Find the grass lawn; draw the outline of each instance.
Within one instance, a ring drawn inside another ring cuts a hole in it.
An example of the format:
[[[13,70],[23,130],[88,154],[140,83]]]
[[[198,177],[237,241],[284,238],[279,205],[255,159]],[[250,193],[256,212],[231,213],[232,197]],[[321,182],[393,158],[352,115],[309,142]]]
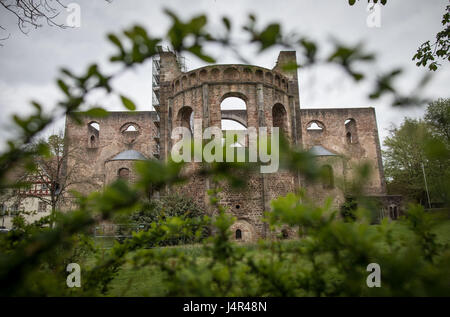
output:
[[[163,273],[159,269],[152,266],[147,266],[136,270],[131,263],[127,262],[121,269],[110,285],[107,296],[148,296],[152,297],[159,296],[165,296],[167,291],[163,282],[164,278]],[[438,237],[438,241],[442,243],[446,243],[450,244],[450,213],[445,212],[436,213],[436,219],[438,222],[435,231]],[[202,245],[192,245],[190,246],[177,247],[192,256],[197,256],[201,257],[202,249]],[[256,245],[247,245],[242,247],[246,248],[251,252],[258,252]],[[129,258],[131,259],[132,255],[130,253]]]

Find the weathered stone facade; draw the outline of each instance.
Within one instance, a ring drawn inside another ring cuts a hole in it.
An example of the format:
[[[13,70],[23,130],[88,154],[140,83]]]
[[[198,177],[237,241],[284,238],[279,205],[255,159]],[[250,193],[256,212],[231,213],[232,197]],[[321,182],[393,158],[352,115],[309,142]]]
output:
[[[171,131],[177,127],[191,127],[193,120],[202,120],[202,127],[222,127],[222,120],[233,120],[247,127],[279,127],[287,137],[291,145],[308,150],[315,146],[320,150],[317,156],[318,164],[327,166],[334,178],[346,180],[352,177],[354,165],[366,161],[372,168],[373,173],[364,193],[381,197],[385,194],[385,185],[375,113],[374,108],[340,109],[300,109],[299,90],[297,71],[285,71],[284,65],[296,62],[296,52],[281,52],[275,67],[271,69],[247,65],[213,65],[186,72],[181,71],[176,55],[166,51],[161,51],[157,60],[157,79],[153,86],[157,101],[154,105],[156,111],[140,112],[113,112],[104,119],[86,119],[83,125],[77,125],[68,117],[66,124],[67,147],[79,147],[90,161],[80,173],[91,176],[97,186],[80,186],[79,190],[85,193],[100,189],[106,184],[119,177],[133,178],[132,164],[138,158],[125,151],[134,150],[146,158],[167,159],[174,142],[171,137]],[[247,178],[247,190],[236,192],[224,183],[220,194],[221,202],[238,220],[232,227],[234,238],[244,241],[254,241],[258,238],[268,238],[269,232],[262,220],[264,211],[270,210],[270,200],[302,187],[319,203],[329,196],[333,196],[336,206],[345,201],[344,191],[332,181],[329,185],[307,183],[301,176],[281,170],[272,174],[255,173]],[[196,202],[208,210],[207,190],[212,186],[208,177],[196,176],[180,187],[166,190],[181,192],[194,198]],[[222,101],[230,97],[237,97],[245,102],[246,110],[221,110]],[[286,228],[281,234],[288,238],[294,231]],[[186,169],[197,169],[198,163],[190,163]],[[92,126],[93,121],[99,125],[99,129]]]
[[[154,122],[158,116],[155,112],[111,112],[109,116],[101,118],[93,118],[85,117],[82,125],[77,124],[72,118],[66,117],[65,134],[68,150],[77,154],[68,157],[67,166],[78,164],[79,173],[74,173],[73,177],[83,179],[90,177],[90,183],[81,182],[75,189],[83,194],[102,189],[104,185],[118,178],[121,169],[129,169],[129,178],[134,178],[133,165],[136,158],[115,158],[121,153],[130,150],[138,151],[146,158],[153,158],[158,151],[156,138],[158,134],[158,129]]]

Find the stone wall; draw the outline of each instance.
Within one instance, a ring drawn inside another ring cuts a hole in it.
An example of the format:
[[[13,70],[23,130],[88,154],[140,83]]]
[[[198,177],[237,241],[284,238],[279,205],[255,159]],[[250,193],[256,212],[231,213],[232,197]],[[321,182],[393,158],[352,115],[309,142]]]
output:
[[[221,128],[221,119],[228,119],[234,120],[248,127],[266,127],[279,126],[285,133],[289,140],[295,139],[293,125],[295,125],[295,114],[292,109],[293,96],[289,92],[294,90],[290,86],[296,77],[289,73],[284,73],[281,67],[272,70],[260,67],[247,65],[212,65],[181,74],[177,77],[165,76],[173,79],[161,85],[165,91],[161,96],[159,112],[167,127],[188,127],[190,123],[186,119],[193,112],[194,119],[201,120],[203,129],[207,127],[214,126]],[[295,177],[288,172],[281,172],[275,175],[264,175],[257,173],[250,175],[247,179],[247,190],[243,191],[234,190],[224,183],[220,184],[222,191],[220,195],[221,201],[237,219],[239,223],[245,223],[243,240],[250,241],[266,237],[267,229],[262,221],[263,213],[270,209],[270,200],[295,189]],[[175,190],[191,196],[208,211],[208,197],[204,194],[211,187],[209,180],[198,176]],[[245,101],[246,106],[245,115],[242,110],[233,112],[221,111],[221,102],[228,97],[237,97]],[[168,146],[167,156],[173,142],[170,138],[170,130],[165,133],[167,140],[161,141]],[[168,65],[171,61],[169,56],[161,56],[161,64]],[[295,55],[290,55],[285,59],[295,62]],[[167,110],[162,109],[163,105],[167,105]],[[275,112],[277,118],[272,118]],[[288,119],[294,117],[294,121]]]
[[[270,69],[248,65],[211,65],[184,73],[180,69],[175,55],[169,52],[160,52],[160,83],[157,89],[160,104],[155,106],[155,112],[114,112],[102,119],[86,118],[81,126],[69,118],[66,122],[67,149],[77,149],[78,155],[67,162],[68,169],[79,163],[79,176],[89,178],[91,183],[75,188],[85,193],[101,188],[118,177],[121,168],[133,168],[134,161],[110,161],[114,156],[126,150],[132,149],[141,153],[147,158],[157,158],[166,161],[174,142],[171,137],[172,130],[177,127],[190,127],[191,113],[193,118],[202,122],[202,129],[213,126],[221,127],[221,119],[235,120],[247,127],[279,127],[285,134],[291,144],[308,149],[315,145],[320,145],[336,155],[316,158],[318,165],[331,167],[334,177],[332,186],[325,186],[320,183],[311,183],[297,175],[281,170],[273,174],[262,174],[255,172],[244,177],[248,185],[246,190],[234,190],[224,183],[217,184],[223,189],[220,195],[220,201],[237,220],[232,229],[234,239],[246,242],[255,241],[259,238],[269,238],[268,229],[261,219],[265,211],[269,211],[271,200],[303,187],[312,198],[319,203],[332,196],[336,206],[344,202],[344,188],[340,185],[353,176],[355,164],[368,162],[373,171],[368,185],[365,189],[367,194],[382,196],[386,193],[375,112],[373,108],[341,109],[300,109],[298,78],[296,71],[288,71],[283,67],[296,62],[296,52],[281,52],[274,68]],[[161,193],[178,192],[192,197],[206,212],[211,213],[207,191],[213,186],[211,180],[201,175],[196,175],[180,186],[169,188]],[[221,110],[221,102],[228,97],[240,97],[246,104],[246,110]],[[275,234],[284,238],[295,237],[299,231],[295,228],[284,228]],[[190,175],[200,168],[200,163],[189,163],[182,172]],[[88,125],[94,121],[100,125],[99,132]],[[130,125],[136,126],[136,131],[126,131]],[[312,123],[316,124],[314,130],[308,129]],[[129,179],[136,177],[132,172]]]
[[[375,108],[348,108],[346,109],[301,109],[302,123],[302,140],[303,146],[306,150],[315,145],[321,145],[327,149],[344,156],[344,177],[350,181],[354,175],[356,165],[364,163],[368,163],[372,171],[370,179],[364,191],[370,195],[378,195],[386,193],[385,181],[382,163],[378,132],[375,112]],[[314,123],[323,129],[307,129]]]
[[[141,153],[147,158],[153,158],[156,150],[156,143],[154,138],[158,135],[157,128],[154,123],[156,116],[156,112],[111,112],[108,116],[101,118],[96,118],[84,117],[83,121],[80,125],[68,116],[66,120],[65,134],[66,140],[66,151],[70,151],[69,152],[66,170],[72,175],[72,180],[79,180],[81,184],[73,186],[73,189],[86,194],[93,191],[102,189],[104,185],[112,181],[118,173],[118,169],[122,167],[132,168],[132,163],[128,162],[109,164],[108,163],[113,157],[124,151],[132,149]],[[93,128],[91,123],[98,124],[99,129]],[[134,126],[134,131],[126,131],[130,126]],[[92,136],[97,139],[92,144]]]

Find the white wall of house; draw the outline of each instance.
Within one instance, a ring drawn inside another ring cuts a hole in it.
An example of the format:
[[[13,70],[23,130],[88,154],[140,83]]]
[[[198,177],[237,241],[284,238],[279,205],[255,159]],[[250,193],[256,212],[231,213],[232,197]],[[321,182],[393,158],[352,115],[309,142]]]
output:
[[[42,218],[42,217],[50,215],[51,211],[51,206],[42,201],[39,197],[27,196],[22,197],[9,195],[7,199],[5,194],[2,198],[4,199],[0,198],[0,225],[10,229],[12,228],[12,222],[14,217],[18,214],[22,215],[27,223],[32,223]]]

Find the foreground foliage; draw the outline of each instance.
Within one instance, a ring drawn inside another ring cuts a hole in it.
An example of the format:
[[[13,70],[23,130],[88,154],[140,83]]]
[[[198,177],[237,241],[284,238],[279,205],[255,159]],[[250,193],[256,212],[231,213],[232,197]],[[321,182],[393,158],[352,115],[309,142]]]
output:
[[[388,179],[388,190],[393,193],[401,194],[408,200],[428,207],[430,204],[449,205],[450,189],[448,185],[450,177],[450,99],[439,99],[429,104],[423,120],[411,119],[407,118],[399,127],[395,127],[390,130],[390,135],[385,139],[384,144],[387,149],[383,151],[385,174]],[[429,202],[426,190],[428,185],[430,201]],[[425,174],[427,181],[427,186],[425,186]]]
[[[181,174],[182,164],[150,160],[137,163],[136,168],[139,178],[136,184],[131,185],[119,180],[108,186],[101,192],[94,192],[87,196],[76,194],[78,209],[66,214],[58,213],[29,225],[17,220],[16,229],[0,237],[0,296],[37,296],[108,295],[111,283],[131,257],[134,267],[147,267],[161,272],[167,295],[178,296],[332,296],[365,295],[449,295],[450,259],[448,245],[437,243],[431,219],[420,206],[410,206],[406,220],[398,223],[384,222],[375,229],[369,225],[368,210],[358,209],[351,218],[341,219],[331,205],[317,206],[301,193],[293,193],[272,202],[272,211],[265,215],[272,231],[283,225],[297,228],[301,240],[297,243],[264,240],[257,247],[257,252],[251,252],[230,242],[229,228],[234,220],[219,203],[219,181],[227,180],[234,186],[242,185],[241,176],[252,168],[244,164],[216,163],[203,166],[199,173],[210,178],[215,185],[209,193],[214,212],[208,216],[188,217],[176,214],[157,218],[147,229],[133,234],[132,238],[116,244],[107,252],[99,251],[87,236],[96,223],[118,217],[128,217],[136,211],[150,208],[145,202],[151,192],[179,184],[187,178]],[[135,26],[118,35],[111,33],[108,37],[116,48],[116,54],[109,59],[123,68],[116,74],[104,75],[96,64],[89,66],[84,74],[77,75],[64,68],[57,84],[66,97],[58,103],[64,114],[80,121],[83,115],[104,116],[108,113],[98,105],[80,113],[80,107],[85,106],[88,95],[98,90],[113,94],[111,80],[133,66],[143,63],[154,55],[164,39],[150,36],[141,26]],[[320,62],[337,65],[356,82],[366,81],[366,75],[358,68],[361,63],[371,63],[376,59],[359,45],[353,47],[334,43],[331,53],[323,61],[318,58],[318,44],[299,34],[283,34],[278,23],[259,28],[255,17],[250,14],[248,22],[242,29],[262,51],[277,45],[301,50],[305,62],[301,65],[288,65],[291,71]],[[27,147],[56,117],[43,113],[41,105],[33,101],[35,113],[27,117],[14,116],[14,120],[19,131],[18,137],[8,143],[9,148],[0,157],[0,191],[8,186],[6,174],[20,164],[32,171],[35,167],[35,158],[49,153],[46,144]],[[207,18],[202,15],[183,22],[173,12],[167,12],[173,21],[165,37],[176,51],[187,51],[207,62],[216,61],[204,49],[205,44],[219,44],[232,49],[236,48],[230,36],[231,21],[223,16],[224,31],[220,36],[215,36],[206,30]],[[298,149],[292,149],[282,142],[282,167],[311,179],[320,179],[320,171],[309,154]],[[371,99],[390,94],[394,105],[415,105],[423,101],[416,95],[400,96],[394,88],[391,80],[401,72],[394,70],[375,79]],[[211,227],[213,234],[196,254],[189,254],[178,248],[161,248],[157,246],[189,237],[190,242],[197,242],[204,238],[204,227]],[[382,288],[371,289],[366,287],[367,265],[372,262],[379,263],[382,269]],[[66,264],[80,263],[82,270],[81,288],[68,288],[66,284]],[[132,112],[136,107],[129,98],[120,96],[126,108]],[[356,184],[363,185],[366,179],[362,177]],[[94,255],[94,260],[89,260],[88,254]]]

